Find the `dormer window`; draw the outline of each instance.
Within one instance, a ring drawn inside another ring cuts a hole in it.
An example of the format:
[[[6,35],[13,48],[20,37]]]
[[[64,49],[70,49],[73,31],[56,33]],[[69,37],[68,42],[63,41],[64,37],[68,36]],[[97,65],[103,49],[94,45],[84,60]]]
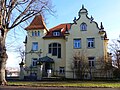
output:
[[[82,23],[80,26],[80,30],[82,31],[86,31],[87,29],[87,24],[86,23]]]
[[[54,31],[53,34],[53,36],[60,36],[60,31]]]

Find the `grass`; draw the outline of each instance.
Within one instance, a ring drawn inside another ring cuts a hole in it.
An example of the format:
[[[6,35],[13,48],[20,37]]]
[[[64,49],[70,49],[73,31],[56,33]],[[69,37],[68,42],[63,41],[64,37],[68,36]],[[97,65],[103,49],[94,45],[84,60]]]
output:
[[[54,82],[50,81],[52,82],[48,81],[9,81],[8,84],[10,86],[25,86],[40,87],[99,87],[103,88],[104,87],[109,88],[107,87],[112,88],[120,88],[120,81],[116,82],[117,81],[52,81]]]

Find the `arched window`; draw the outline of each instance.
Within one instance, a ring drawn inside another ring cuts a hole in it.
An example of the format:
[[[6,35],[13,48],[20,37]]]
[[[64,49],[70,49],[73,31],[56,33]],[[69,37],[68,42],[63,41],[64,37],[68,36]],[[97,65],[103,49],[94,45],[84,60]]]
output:
[[[49,43],[48,49],[49,47],[48,53],[50,53],[54,56],[58,56],[56,57],[61,58],[61,44],[57,43],[51,43],[50,45]]]
[[[86,31],[87,29],[87,24],[86,23],[82,23],[80,26],[80,30],[82,31]]]
[[[35,36],[35,34],[32,30],[32,36]]]
[[[37,32],[35,30],[35,36],[37,36]]]
[[[40,31],[38,31],[38,36],[40,36]]]
[[[37,32],[35,30],[35,36],[37,36]]]

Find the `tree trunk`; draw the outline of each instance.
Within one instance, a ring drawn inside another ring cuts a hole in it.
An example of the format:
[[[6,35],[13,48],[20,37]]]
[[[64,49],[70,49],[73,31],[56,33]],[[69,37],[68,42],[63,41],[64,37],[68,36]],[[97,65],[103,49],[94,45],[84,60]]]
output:
[[[5,42],[5,38],[7,33],[5,34],[3,35],[5,36],[0,36],[0,85],[6,85],[7,83],[5,76],[7,76],[5,74],[6,66],[6,62],[8,57],[6,51]]]
[[[6,85],[7,83],[5,76],[7,76],[5,74],[6,62],[5,58],[0,58],[0,85]]]

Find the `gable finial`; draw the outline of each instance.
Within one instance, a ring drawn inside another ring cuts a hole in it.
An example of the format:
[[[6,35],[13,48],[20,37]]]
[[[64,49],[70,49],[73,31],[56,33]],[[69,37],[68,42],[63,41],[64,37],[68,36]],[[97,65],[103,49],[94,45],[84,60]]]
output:
[[[82,3],[82,9],[84,9],[84,5]]]
[[[104,28],[102,22],[101,23],[100,29],[103,30],[104,30]]]
[[[65,34],[68,35],[69,35],[68,27],[66,23],[66,29]]]
[[[91,14],[90,23],[92,23],[94,19]]]
[[[75,16],[73,21],[75,25],[76,23],[77,25],[76,21],[76,17]]]

